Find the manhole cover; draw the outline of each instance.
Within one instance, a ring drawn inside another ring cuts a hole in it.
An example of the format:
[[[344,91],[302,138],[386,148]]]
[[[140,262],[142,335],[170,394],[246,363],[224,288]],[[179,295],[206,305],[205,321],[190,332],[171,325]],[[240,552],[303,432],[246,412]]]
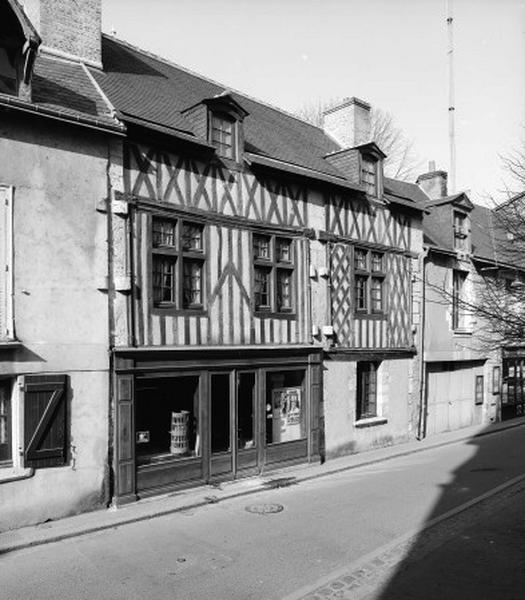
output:
[[[279,504],[267,503],[262,504],[257,504],[246,506],[245,510],[251,513],[260,514],[271,514],[278,513],[284,510],[283,505]]]

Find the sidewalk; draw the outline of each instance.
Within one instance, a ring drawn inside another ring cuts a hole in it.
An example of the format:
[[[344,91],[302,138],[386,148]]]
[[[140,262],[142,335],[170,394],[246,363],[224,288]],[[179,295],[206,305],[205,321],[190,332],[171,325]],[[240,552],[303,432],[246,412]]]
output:
[[[273,470],[269,474],[236,481],[224,482],[218,485],[203,485],[198,487],[144,500],[118,508],[110,508],[82,514],[38,525],[0,533],[0,554],[33,546],[44,544],[115,527],[168,514],[266,490],[285,485],[313,479],[442,446],[464,441],[475,437],[492,434],[511,428],[525,425],[525,418],[489,425],[475,426],[456,431],[442,434],[420,441],[412,441],[407,443],[334,459],[323,464],[299,465]]]

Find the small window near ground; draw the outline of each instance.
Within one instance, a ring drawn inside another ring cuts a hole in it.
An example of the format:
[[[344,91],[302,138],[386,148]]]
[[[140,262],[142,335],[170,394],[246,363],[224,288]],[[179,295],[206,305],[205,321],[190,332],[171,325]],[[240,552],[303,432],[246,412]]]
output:
[[[377,374],[379,363],[375,362],[357,362],[356,416],[357,420],[376,417],[378,416],[377,407]]]

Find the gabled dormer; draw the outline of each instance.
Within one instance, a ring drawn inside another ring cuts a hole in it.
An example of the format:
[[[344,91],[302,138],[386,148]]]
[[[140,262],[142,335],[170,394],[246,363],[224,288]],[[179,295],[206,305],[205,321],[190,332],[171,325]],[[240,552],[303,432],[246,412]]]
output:
[[[338,169],[342,175],[354,183],[360,184],[369,197],[379,199],[383,196],[383,161],[386,156],[374,141],[370,140],[371,133],[370,116],[370,104],[354,97],[345,100],[340,104],[324,112],[324,130],[342,146],[341,150],[326,155],[325,159]]]
[[[17,96],[27,100],[31,100],[31,80],[34,62],[37,50],[41,42],[40,38],[30,21],[16,0],[0,0],[0,93]]]
[[[243,121],[249,113],[234,99],[229,91],[225,91],[211,98],[205,99],[201,102],[181,112],[191,123],[196,134],[205,139],[215,147],[217,155],[221,158],[237,162],[241,160],[244,148],[244,142]]]

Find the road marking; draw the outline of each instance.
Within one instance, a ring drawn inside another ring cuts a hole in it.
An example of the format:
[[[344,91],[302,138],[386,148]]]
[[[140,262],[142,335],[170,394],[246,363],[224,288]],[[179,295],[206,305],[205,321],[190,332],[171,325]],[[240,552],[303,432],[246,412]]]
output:
[[[479,504],[520,483],[525,481],[524,473],[448,511],[425,523],[423,527],[415,528],[374,550],[346,566],[338,569],[319,579],[314,583],[304,587],[286,596],[281,600],[341,600],[347,598],[356,600],[372,592],[377,583],[375,576],[378,572],[382,579],[389,575],[404,559],[423,532]]]

